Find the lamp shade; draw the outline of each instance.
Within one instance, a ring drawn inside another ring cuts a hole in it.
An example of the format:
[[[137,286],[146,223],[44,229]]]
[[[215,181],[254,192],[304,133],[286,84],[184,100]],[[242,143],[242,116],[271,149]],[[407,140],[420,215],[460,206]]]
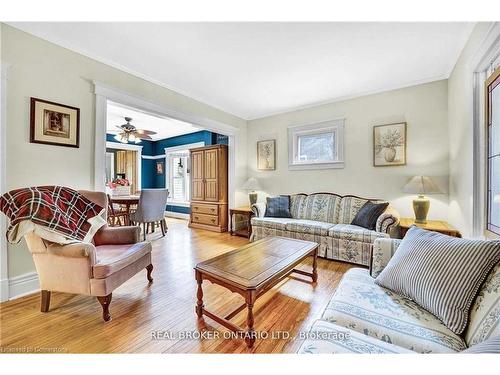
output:
[[[407,183],[403,188],[404,193],[419,194],[438,194],[443,192],[437,185],[430,177],[424,176],[413,176]]]
[[[249,190],[253,191],[256,190],[260,190],[261,188],[259,184],[257,179],[253,177],[251,177],[247,179],[247,181],[243,184],[242,189],[245,190]]]

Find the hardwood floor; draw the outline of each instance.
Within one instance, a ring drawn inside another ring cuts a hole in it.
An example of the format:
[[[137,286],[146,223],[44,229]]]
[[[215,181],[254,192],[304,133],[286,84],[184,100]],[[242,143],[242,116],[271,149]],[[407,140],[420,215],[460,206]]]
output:
[[[159,230],[148,236],[153,245],[154,283],[148,287],[146,269],[114,291],[110,309],[112,320],[106,323],[101,320],[101,308],[95,297],[57,293],[53,292],[49,313],[40,313],[40,298],[39,293],[0,304],[0,352],[32,352],[107,353],[113,352],[160,353],[268,353],[296,352],[300,345],[299,332],[307,332],[312,323],[321,316],[341,277],[353,265],[322,259],[318,260],[318,283],[314,286],[307,277],[294,276],[282,281],[258,300],[254,308],[255,330],[279,337],[257,340],[253,348],[249,350],[242,339],[226,339],[227,329],[207,318],[199,322],[195,313],[196,295],[196,284],[193,267],[199,262],[209,259],[247,243],[247,239],[187,227],[186,220],[168,219],[168,234],[163,239]],[[242,303],[242,298],[222,287],[204,282],[204,302],[207,307],[221,315],[227,314]],[[220,338],[180,338],[181,334],[196,334],[200,331]],[[232,321],[243,327],[246,316],[243,310]],[[311,258],[298,267],[308,271],[311,267]]]

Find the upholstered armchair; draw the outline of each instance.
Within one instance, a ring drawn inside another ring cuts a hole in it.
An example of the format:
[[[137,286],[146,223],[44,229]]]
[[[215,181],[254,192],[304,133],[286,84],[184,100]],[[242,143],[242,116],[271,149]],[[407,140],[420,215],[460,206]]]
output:
[[[64,245],[48,242],[32,232],[25,237],[39,276],[41,293],[41,312],[49,312],[51,291],[96,296],[102,307],[104,321],[109,321],[111,317],[109,310],[113,291],[141,270],[146,269],[149,282],[153,281],[151,275],[153,268],[151,257],[152,248],[150,242],[140,242],[140,228],[132,226],[124,227],[110,227],[106,225],[96,233],[91,243],[78,242]],[[78,191],[93,202],[107,209],[107,197],[105,193],[88,191]]]

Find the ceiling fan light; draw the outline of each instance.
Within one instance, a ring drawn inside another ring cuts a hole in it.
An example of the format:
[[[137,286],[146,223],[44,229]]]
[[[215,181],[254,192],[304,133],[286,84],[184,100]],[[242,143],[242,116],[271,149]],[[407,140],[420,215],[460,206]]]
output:
[[[141,143],[141,139],[136,137],[135,141],[134,141],[136,144]]]
[[[131,142],[136,142],[136,138],[137,139],[135,135],[134,134],[130,134],[129,137],[128,141],[129,140]]]
[[[114,136],[114,138],[116,141],[121,142],[122,138],[121,134],[118,134]]]

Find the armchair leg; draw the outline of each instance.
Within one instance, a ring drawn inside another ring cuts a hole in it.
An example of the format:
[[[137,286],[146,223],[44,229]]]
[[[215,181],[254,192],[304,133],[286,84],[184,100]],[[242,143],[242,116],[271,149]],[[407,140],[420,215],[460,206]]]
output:
[[[147,229],[146,223],[143,223],[143,240],[146,241],[146,227]]]
[[[154,265],[150,264],[146,267],[147,273],[147,278],[150,284],[151,283],[153,282],[153,279],[151,275],[153,270],[153,266]]]
[[[159,222],[162,234],[162,236],[165,236],[165,229],[163,220],[160,220]]]
[[[47,312],[49,311],[50,303],[51,292],[47,290],[42,290],[41,293],[41,312]]]
[[[97,298],[102,307],[103,312],[102,316],[104,321],[108,322],[111,318],[111,316],[109,312],[109,306],[111,302],[112,296],[111,292],[109,295],[105,296],[97,296]]]

